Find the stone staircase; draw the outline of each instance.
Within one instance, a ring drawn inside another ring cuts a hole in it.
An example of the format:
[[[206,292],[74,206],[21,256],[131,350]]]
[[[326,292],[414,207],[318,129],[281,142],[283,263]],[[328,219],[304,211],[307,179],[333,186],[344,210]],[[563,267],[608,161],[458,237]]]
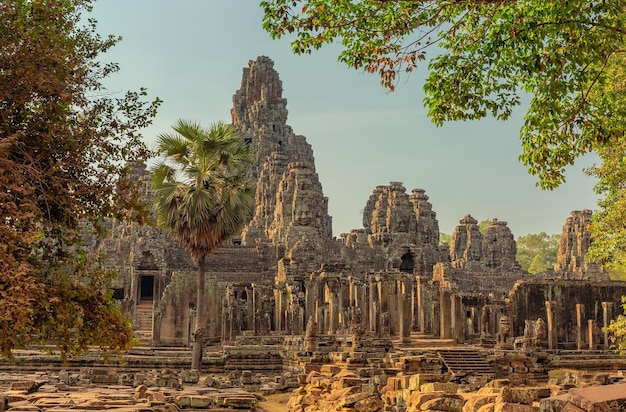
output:
[[[139,339],[139,346],[151,346],[152,340],[153,305],[153,300],[146,300],[137,304],[135,311],[133,322],[133,333],[134,337]]]
[[[437,349],[438,354],[450,372],[457,374],[462,373],[473,374],[479,376],[491,377],[495,376],[495,368],[480,354],[478,350],[470,349],[465,349],[447,348],[445,349]]]

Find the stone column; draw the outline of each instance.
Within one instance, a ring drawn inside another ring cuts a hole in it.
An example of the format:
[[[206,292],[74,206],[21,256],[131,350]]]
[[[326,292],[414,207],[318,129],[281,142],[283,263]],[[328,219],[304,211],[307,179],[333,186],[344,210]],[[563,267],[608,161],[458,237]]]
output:
[[[402,281],[398,281],[396,286],[397,290],[396,298],[398,303],[397,307],[398,309],[398,318],[397,320],[398,324],[398,328],[399,342],[404,344],[405,340],[404,336],[405,334],[405,315],[404,317],[405,304],[404,299],[405,301],[404,285]]]
[[[588,335],[589,350],[594,350],[596,345],[595,338],[595,329],[596,325],[595,324],[595,320],[589,318],[588,323],[588,331],[587,329]]]
[[[369,327],[370,331],[375,333],[377,332],[376,323],[377,316],[376,315],[376,310],[375,306],[376,298],[376,287],[374,281],[370,281],[369,290]]]
[[[277,289],[274,290],[275,300],[275,314],[276,326],[275,326],[277,331],[281,331],[282,329],[282,294],[281,290],[277,288]]]
[[[576,308],[577,340],[577,349],[580,350],[583,348],[584,344],[585,326],[584,322],[585,316],[585,308],[583,304],[576,304]]]
[[[258,316],[257,307],[256,292],[256,288],[254,283],[251,283],[251,305],[252,307],[250,315],[251,317],[251,331],[252,329],[254,335],[257,335],[258,331]]]
[[[545,301],[546,311],[547,322],[546,320],[548,343],[548,350],[552,350],[556,349],[557,345],[556,324],[556,302],[552,301]]]
[[[440,339],[450,339],[452,335],[451,330],[451,301],[450,299],[451,295],[449,291],[442,289],[440,292]]]
[[[338,325],[339,320],[340,306],[337,294],[338,285],[334,282],[327,282],[326,287],[326,295],[325,299],[328,305],[328,318],[325,333],[332,335],[336,333]]]
[[[418,331],[425,332],[425,320],[424,301],[422,279],[420,276],[416,276],[417,286],[417,290],[416,294],[417,300],[417,321]]]
[[[608,327],[613,317],[613,302],[602,302],[603,316],[603,328]],[[606,351],[609,347],[609,339],[608,332],[603,329],[603,338],[604,348]]]
[[[451,319],[451,323],[450,328],[451,332],[451,336],[455,341],[455,343],[460,344],[464,343],[465,339],[464,338],[465,323],[463,314],[462,301],[461,297],[455,294],[451,294],[450,297]]]

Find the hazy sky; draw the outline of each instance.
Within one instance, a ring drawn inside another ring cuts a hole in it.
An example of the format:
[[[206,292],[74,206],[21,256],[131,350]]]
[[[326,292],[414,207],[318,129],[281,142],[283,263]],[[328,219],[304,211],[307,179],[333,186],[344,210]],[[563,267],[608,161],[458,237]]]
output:
[[[229,121],[233,95],[240,86],[243,68],[258,56],[265,55],[272,59],[281,79],[289,113],[287,122],[297,134],[304,135],[313,148],[318,174],[329,203],[334,236],[362,226],[361,212],[373,188],[394,181],[402,182],[409,193],[414,188],[424,188],[437,215],[441,232],[450,234],[463,216],[469,214],[479,220],[495,218],[506,221],[515,236],[539,232],[558,233],[572,210],[595,209],[594,181],[583,174],[582,169],[593,164],[594,158],[581,159],[567,174],[568,183],[553,192],[543,191],[534,186],[536,181],[518,161],[521,145],[518,136],[524,113],[521,107],[509,122],[485,121],[452,123],[438,129],[428,120],[423,103],[422,83],[426,68],[408,78],[402,78],[396,92],[388,93],[379,83],[378,77],[351,69],[337,61],[337,48],[329,47],[307,56],[293,55],[288,39],[272,40],[262,28],[262,12],[256,0],[97,0],[91,16],[97,19],[100,33],[122,35],[123,39],[104,59],[121,64],[121,72],[106,82],[111,91],[120,93],[146,86],[150,95],[164,100],[153,125],[143,133],[150,148],[159,133],[167,131],[180,118],[195,120],[207,125],[220,120]]]

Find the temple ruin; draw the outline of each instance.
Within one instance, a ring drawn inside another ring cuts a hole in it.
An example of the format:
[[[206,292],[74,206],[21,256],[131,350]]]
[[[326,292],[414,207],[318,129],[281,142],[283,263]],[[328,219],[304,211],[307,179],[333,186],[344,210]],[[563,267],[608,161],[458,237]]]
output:
[[[487,348],[511,348],[534,344],[550,349],[609,349],[610,341],[601,329],[618,315],[621,295],[626,295],[626,283],[610,281],[600,267],[584,260],[590,240],[586,227],[591,211],[574,211],[564,224],[557,263],[554,270],[542,276],[529,275],[517,265],[515,240],[505,221],[493,219],[485,235],[478,230],[478,221],[468,214],[460,220],[449,244],[440,244],[437,218],[426,192],[420,188],[408,191],[399,181],[376,187],[365,202],[362,227],[333,238],[332,221],[316,170],[312,147],[287,124],[287,101],[282,95],[282,85],[270,59],[261,56],[244,67],[241,88],[233,94],[232,122],[255,149],[257,160],[253,173],[257,181],[254,214],[243,231],[214,253],[209,260],[205,287],[208,343],[230,346],[231,356],[220,365],[225,369],[246,363],[248,369],[256,367],[270,369],[303,368],[322,363],[333,353],[344,353],[343,359],[363,363],[395,347],[408,347],[421,339],[459,345],[465,343]],[[143,345],[158,347],[188,347],[194,336],[196,270],[187,252],[157,228],[110,220],[108,237],[91,244],[120,275],[112,286],[116,297],[133,318],[134,328]],[[236,347],[279,344],[292,350],[280,353],[269,351],[255,357],[238,353]],[[151,191],[147,172],[142,165],[134,165],[132,178],[144,181],[144,195],[149,200]]]

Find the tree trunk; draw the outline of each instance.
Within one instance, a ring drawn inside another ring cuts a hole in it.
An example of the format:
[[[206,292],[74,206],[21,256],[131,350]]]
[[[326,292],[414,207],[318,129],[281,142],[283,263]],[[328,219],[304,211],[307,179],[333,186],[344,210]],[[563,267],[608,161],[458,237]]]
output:
[[[205,338],[203,324],[205,319],[204,308],[205,292],[204,294],[205,278],[205,258],[200,258],[198,265],[197,292],[196,312],[194,340],[193,342],[192,355],[191,369],[195,369],[200,372],[202,360],[203,346]]]

